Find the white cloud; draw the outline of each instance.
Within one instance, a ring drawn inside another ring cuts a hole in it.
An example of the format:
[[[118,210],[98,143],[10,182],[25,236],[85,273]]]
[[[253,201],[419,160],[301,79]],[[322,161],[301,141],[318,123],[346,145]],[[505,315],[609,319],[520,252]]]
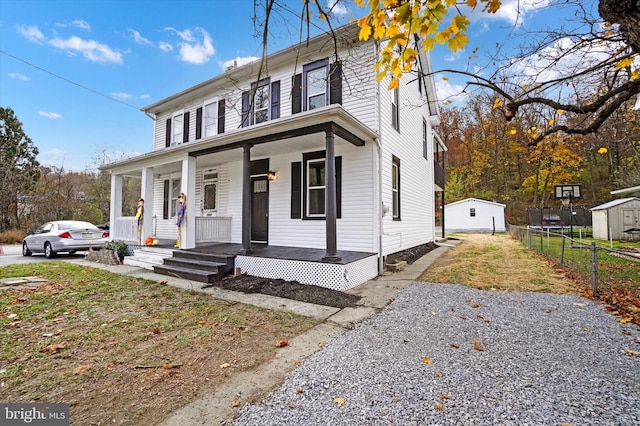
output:
[[[86,21],[82,20],[75,20],[69,23],[56,23],[56,26],[61,27],[75,27],[80,28],[86,30],[90,32],[91,30],[91,26]]]
[[[173,46],[169,43],[162,41],[160,42],[159,43],[159,48],[164,51],[173,51]]]
[[[134,96],[128,93],[120,92],[115,92],[117,93],[112,93],[111,96],[116,99],[123,100],[127,100],[133,98]]]
[[[348,14],[348,10],[343,0],[327,0],[327,6],[331,11],[334,14],[340,15],[344,15]]]
[[[197,27],[196,30],[202,34],[202,41],[197,40],[194,38],[188,43],[185,37],[185,42],[179,43],[180,47],[179,51],[180,53],[180,59],[185,62],[196,64],[200,64],[208,62],[211,56],[215,55],[215,50],[210,35],[203,29]],[[189,30],[186,31],[190,34]]]
[[[188,29],[183,31],[180,31],[172,27],[164,27],[165,31],[171,31],[176,33],[183,41],[188,42],[192,42],[196,41],[195,37],[192,35],[191,30]]]
[[[133,36],[136,43],[145,45],[144,44],[148,45],[152,44],[151,41],[141,35],[138,31],[129,28],[129,32],[131,32]]]
[[[51,150],[50,149],[49,154],[50,154],[54,156],[62,156],[66,155],[67,152],[66,151],[59,149],[55,148]]]
[[[247,57],[237,57],[234,59],[226,61],[221,64],[221,67],[226,70],[227,69],[231,67],[239,67],[244,65],[255,61],[260,59],[259,57],[251,56]]]
[[[67,39],[56,37],[50,40],[49,44],[55,47],[66,51],[72,54],[79,52],[87,59],[93,62],[101,62],[122,63],[122,53],[114,50],[105,44],[92,40],[85,40],[75,36],[73,36]]]
[[[142,94],[141,96],[140,94],[140,99],[149,99],[150,97],[150,95],[148,94]]]
[[[38,115],[53,119],[62,119],[63,117],[61,114],[53,112],[48,112],[39,110],[38,113]]]
[[[27,81],[30,79],[28,77],[22,74],[18,73],[10,73],[7,75],[11,78],[20,79],[18,80]]]
[[[45,40],[45,36],[40,31],[37,26],[22,26],[18,27],[18,33],[27,39],[28,41],[36,43],[41,43]]]
[[[468,96],[463,92],[464,86],[460,84],[454,84],[447,80],[440,78],[436,75],[436,85],[435,83],[438,100],[442,103],[444,100],[448,103],[460,101],[464,100]]]

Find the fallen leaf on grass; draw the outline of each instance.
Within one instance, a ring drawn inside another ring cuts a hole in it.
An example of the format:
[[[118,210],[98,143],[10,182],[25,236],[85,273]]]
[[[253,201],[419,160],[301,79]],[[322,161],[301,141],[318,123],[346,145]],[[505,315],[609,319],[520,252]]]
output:
[[[73,371],[73,375],[79,375],[84,373],[90,370],[91,366],[89,365],[81,365],[79,366],[74,368]]]
[[[173,365],[169,363],[170,364],[166,364],[161,367],[164,369],[172,369],[173,367]]]
[[[340,397],[336,397],[335,399],[334,397],[334,402],[339,405],[341,406],[345,404],[346,400],[345,399]]]
[[[629,349],[624,349],[624,352],[633,356],[639,356],[640,354],[640,352]]]
[[[451,398],[448,395],[444,394],[440,394],[439,397],[443,399],[447,399],[447,400]]]
[[[474,308],[479,308],[480,305],[476,303],[475,303],[471,305],[473,309]]]
[[[289,402],[287,405],[290,409],[294,409],[298,407],[293,403]]]
[[[477,318],[481,320],[486,323],[488,323],[491,321],[487,319],[480,315],[477,315]]]
[[[40,350],[40,352],[50,354],[50,355],[58,353],[59,350],[64,349],[65,349],[66,345],[64,342],[60,342],[62,343],[51,344]]]
[[[631,317],[624,317],[626,318],[622,318],[619,322],[623,324],[625,324],[631,322],[633,318]]]
[[[434,405],[437,410],[444,412],[445,410],[444,406],[440,405],[442,404],[436,403]]]
[[[231,366],[232,365],[228,363],[224,363],[220,365],[220,368],[223,369],[227,368]]]
[[[297,394],[298,393],[303,393],[303,389],[299,387],[296,389]]]
[[[289,345],[289,344],[288,340],[278,340],[275,344],[276,347],[285,347]]]
[[[476,338],[474,338],[473,341],[473,347],[475,350],[482,351],[484,350],[483,346],[479,344]]]
[[[233,398],[230,403],[231,407],[239,407],[241,404],[240,400],[237,398]]]
[[[423,362],[427,364],[432,364],[432,360],[428,357],[424,356],[421,358],[422,362]]]
[[[443,377],[444,375],[445,374],[441,371],[437,371],[436,374],[438,377]]]
[[[199,323],[197,324],[202,325],[204,325],[208,322],[205,320],[201,320],[197,322]]]

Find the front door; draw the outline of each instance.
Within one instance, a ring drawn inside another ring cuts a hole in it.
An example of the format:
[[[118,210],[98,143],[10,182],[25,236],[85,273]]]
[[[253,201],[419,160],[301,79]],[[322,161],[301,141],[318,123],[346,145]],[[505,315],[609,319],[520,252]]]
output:
[[[267,176],[257,176],[251,178],[252,195],[251,200],[251,241],[259,243],[268,243],[268,203],[269,199],[268,194],[268,181]]]

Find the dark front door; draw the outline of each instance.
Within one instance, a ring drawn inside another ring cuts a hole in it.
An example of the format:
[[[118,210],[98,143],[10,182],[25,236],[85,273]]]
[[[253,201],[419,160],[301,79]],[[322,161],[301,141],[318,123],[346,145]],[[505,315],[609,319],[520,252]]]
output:
[[[251,207],[252,211],[251,216],[251,242],[257,242],[268,243],[268,180],[266,176],[251,177],[252,196],[251,201]]]

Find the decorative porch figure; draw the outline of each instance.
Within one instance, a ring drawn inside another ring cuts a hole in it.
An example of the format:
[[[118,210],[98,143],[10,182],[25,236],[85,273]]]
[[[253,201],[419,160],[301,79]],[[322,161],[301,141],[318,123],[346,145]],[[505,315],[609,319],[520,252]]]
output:
[[[184,193],[180,193],[177,199],[177,209],[176,211],[177,219],[176,223],[178,232],[177,235],[177,240],[174,247],[181,248],[181,226],[183,221],[186,204],[186,197]]]
[[[137,209],[135,217],[136,217],[137,221],[137,235],[139,244],[141,245],[143,244],[142,237],[143,220],[144,208],[144,200],[143,198],[139,198],[137,205]]]

